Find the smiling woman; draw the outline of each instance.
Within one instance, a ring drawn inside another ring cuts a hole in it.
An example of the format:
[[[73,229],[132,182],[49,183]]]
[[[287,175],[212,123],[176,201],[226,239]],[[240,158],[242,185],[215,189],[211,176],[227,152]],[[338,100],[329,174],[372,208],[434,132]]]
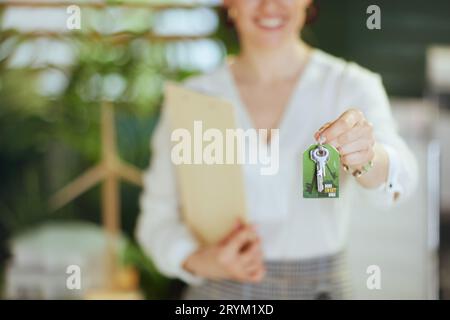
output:
[[[396,130],[386,93],[379,76],[357,65],[332,56],[305,43],[299,36],[307,20],[307,12],[312,0],[225,0],[224,5],[238,33],[240,48],[239,54],[227,60],[213,72],[190,79],[184,83],[187,88],[231,101],[234,108],[237,127],[243,129],[279,129],[279,169],[275,175],[262,177],[258,171],[246,164],[242,166],[249,223],[237,222],[235,228],[219,242],[211,245],[201,245],[180,216],[180,203],[177,192],[177,176],[170,160],[170,131],[165,120],[161,120],[153,141],[156,156],[145,176],[145,189],[141,199],[141,215],[138,224],[137,237],[163,273],[183,280],[190,284],[183,297],[191,299],[321,299],[326,298],[339,299],[352,297],[347,276],[346,259],[350,211],[357,189],[366,189],[375,198],[381,199],[388,204],[393,203],[396,193],[404,197],[414,189],[417,173],[414,157]],[[340,151],[341,163],[350,170],[339,172],[339,199],[304,199],[298,191],[303,181],[300,174],[301,156],[311,143],[320,137]],[[370,162],[371,170],[353,177],[350,173],[366,167]]]
[[[234,0],[225,0],[224,3],[228,10],[228,16],[234,23],[239,35],[241,45],[250,45],[256,47],[266,47],[271,46],[275,47],[282,44],[287,44],[286,40],[293,37],[298,38],[298,32],[303,26],[307,19],[307,9],[311,4],[313,0],[305,0],[295,1],[289,0],[269,1],[262,1],[256,0],[242,1],[238,6]]]

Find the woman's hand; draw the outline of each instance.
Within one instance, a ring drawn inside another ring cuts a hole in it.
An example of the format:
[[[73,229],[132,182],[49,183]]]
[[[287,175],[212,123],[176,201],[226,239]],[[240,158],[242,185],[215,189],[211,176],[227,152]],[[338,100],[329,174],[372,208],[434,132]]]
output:
[[[183,266],[186,270],[194,274],[205,278],[218,280],[221,279],[226,279],[244,282],[257,282],[261,281],[265,273],[260,239],[253,226],[239,223],[235,229],[222,241],[218,244],[202,248],[195,252],[186,259]]]
[[[333,145],[339,152],[341,156],[341,162],[351,168],[358,169],[365,165],[369,162],[373,160],[375,153],[374,149],[375,143],[375,139],[372,126],[366,119],[363,113],[356,109],[350,109],[345,112],[336,120],[330,123],[325,124],[315,135],[317,141],[321,135],[325,139],[326,143]]]
[[[341,157],[341,163],[349,168],[351,172],[358,170],[372,161],[373,166],[371,170],[357,179],[360,184],[368,188],[373,188],[378,186],[387,180],[389,161],[388,156],[383,146],[376,143],[372,125],[365,117],[361,111],[356,109],[349,109],[342,114],[339,118],[332,122],[326,124],[315,133],[316,140],[319,140],[320,136],[324,139],[326,143],[333,145],[339,152]]]

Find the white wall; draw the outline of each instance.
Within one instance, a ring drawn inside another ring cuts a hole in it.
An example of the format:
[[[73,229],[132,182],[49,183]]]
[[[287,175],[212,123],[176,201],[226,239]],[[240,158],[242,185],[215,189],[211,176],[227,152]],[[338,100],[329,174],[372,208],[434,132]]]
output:
[[[412,123],[416,119],[423,119],[432,114],[431,106],[415,101],[393,101],[395,115],[400,125],[400,130],[410,146],[418,160],[420,173],[418,188],[409,200],[397,206],[388,209],[380,207],[366,206],[363,191],[357,199],[352,215],[349,256],[354,294],[357,299],[432,299],[437,298],[438,290],[437,257],[438,233],[438,223],[437,182],[430,178],[437,172],[436,153],[439,145],[422,136],[427,132],[427,126],[432,122]],[[366,272],[368,265],[378,265],[381,270],[381,290],[369,290],[366,285],[366,281],[369,276]]]

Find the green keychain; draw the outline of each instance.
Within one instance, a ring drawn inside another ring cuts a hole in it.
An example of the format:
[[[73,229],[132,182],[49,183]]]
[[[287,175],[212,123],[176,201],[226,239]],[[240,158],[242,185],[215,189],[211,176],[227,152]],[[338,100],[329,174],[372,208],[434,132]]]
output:
[[[339,198],[339,182],[340,160],[339,152],[332,145],[319,143],[310,146],[303,154],[303,198]]]

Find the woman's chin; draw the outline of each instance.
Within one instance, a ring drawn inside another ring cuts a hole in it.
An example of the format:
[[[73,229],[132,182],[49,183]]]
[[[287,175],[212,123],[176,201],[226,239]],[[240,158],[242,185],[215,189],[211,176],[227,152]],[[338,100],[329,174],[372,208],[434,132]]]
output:
[[[285,35],[264,34],[257,37],[256,37],[252,40],[253,45],[261,49],[278,49],[284,45],[288,40],[290,38]]]

